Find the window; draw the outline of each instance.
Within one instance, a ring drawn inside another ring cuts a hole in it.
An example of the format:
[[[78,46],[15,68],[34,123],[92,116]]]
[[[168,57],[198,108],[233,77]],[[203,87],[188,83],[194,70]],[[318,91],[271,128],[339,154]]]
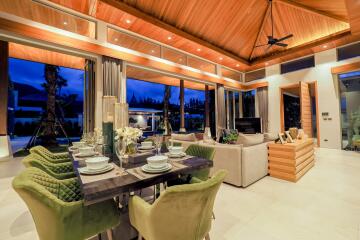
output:
[[[261,69],[259,70],[254,71],[246,73],[245,74],[245,82],[248,82],[260,79],[265,78],[265,69]]]
[[[184,65],[186,65],[186,55],[180,52],[167,48],[163,47],[163,58],[167,60],[172,61],[172,62]]]
[[[92,38],[96,38],[96,26],[95,22],[89,20],[57,9],[41,3],[36,1],[28,0],[1,0],[0,8],[0,12],[4,12],[47,25],[64,30],[68,31],[88,37]],[[51,16],[50,18],[45,16]]]
[[[207,72],[211,73],[215,73],[215,65],[206,61],[202,60],[198,58],[188,56],[188,66],[192,67],[193,68],[201,70]]]
[[[285,63],[281,64],[280,66],[281,74],[283,74],[299,70],[314,67],[315,65],[315,60],[314,56],[309,56],[311,57],[308,57]]]
[[[128,34],[123,32],[121,32],[111,28],[108,28],[108,42],[126,48],[130,49],[150,55],[157,57],[160,57],[160,45],[158,45],[149,41]]]
[[[360,56],[360,42],[357,43],[343,47],[337,49],[337,60],[339,61],[351,58]]]
[[[223,77],[229,78],[234,80],[239,81],[241,80],[241,73],[224,67],[221,67],[221,73]]]
[[[242,94],[243,114],[243,117],[255,117],[255,95],[256,91],[254,90],[250,91],[244,92]]]

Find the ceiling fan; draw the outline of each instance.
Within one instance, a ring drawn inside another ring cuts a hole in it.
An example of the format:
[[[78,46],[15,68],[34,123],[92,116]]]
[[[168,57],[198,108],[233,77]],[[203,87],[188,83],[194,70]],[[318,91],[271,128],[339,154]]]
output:
[[[271,36],[267,36],[268,38],[268,42],[265,44],[263,44],[255,46],[255,48],[259,47],[268,46],[268,47],[266,50],[266,51],[270,49],[273,45],[275,45],[283,47],[287,47],[289,45],[281,42],[288,39],[294,36],[292,35],[294,34],[290,34],[284,37],[280,38],[275,38],[274,35],[274,28],[273,15],[272,4],[272,0],[269,0],[270,5],[271,17],[271,21],[272,31]]]

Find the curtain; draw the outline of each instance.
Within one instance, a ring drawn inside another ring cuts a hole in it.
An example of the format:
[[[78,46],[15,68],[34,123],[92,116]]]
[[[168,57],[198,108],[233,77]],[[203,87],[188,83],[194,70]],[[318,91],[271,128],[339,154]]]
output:
[[[225,90],[223,85],[219,84],[217,84],[217,131],[217,137],[219,137],[219,130],[226,129],[226,118],[225,99]]]
[[[268,96],[268,87],[261,87],[263,88],[258,88],[256,92],[256,105],[258,109],[258,113],[262,123],[262,131],[264,132],[268,132],[268,103],[269,105]]]
[[[84,115],[83,120],[84,118],[83,127],[83,132],[91,132],[94,130],[95,124],[95,62],[90,60],[86,60],[85,69],[84,80]]]
[[[103,95],[106,96],[114,96],[117,98],[117,102],[121,101],[120,100],[120,88],[121,74],[122,68],[121,70],[122,60],[117,59],[104,56],[103,57]]]

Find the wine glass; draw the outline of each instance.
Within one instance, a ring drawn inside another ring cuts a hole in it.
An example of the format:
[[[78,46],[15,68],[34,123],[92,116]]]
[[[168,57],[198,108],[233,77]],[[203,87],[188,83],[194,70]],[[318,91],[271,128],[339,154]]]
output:
[[[120,140],[117,140],[115,144],[116,144],[115,147],[115,152],[119,160],[120,164],[120,167],[122,170],[123,166],[122,168],[123,159],[125,155],[126,151],[126,145],[124,141],[125,140],[118,139]]]

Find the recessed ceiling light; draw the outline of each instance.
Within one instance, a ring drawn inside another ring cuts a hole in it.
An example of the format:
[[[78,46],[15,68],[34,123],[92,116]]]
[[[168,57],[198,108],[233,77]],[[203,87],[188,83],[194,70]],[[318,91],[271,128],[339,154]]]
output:
[[[199,48],[196,50],[199,52],[202,50]]]
[[[155,50],[151,50],[151,53],[155,53]]]
[[[168,36],[167,39],[170,40],[173,38],[170,36]]]
[[[179,58],[179,61],[182,62],[182,58]]]
[[[118,41],[118,38],[115,38],[114,41]]]
[[[219,57],[219,60],[223,60],[223,57]]]
[[[323,47],[324,49],[328,47],[327,45],[323,45]]]
[[[66,21],[64,21],[63,24],[66,25],[69,23]]]
[[[131,20],[130,19],[126,19],[126,23],[130,24],[131,22]]]
[[[267,62],[264,64],[267,66],[270,64]]]
[[[236,63],[236,67],[239,67],[241,65],[237,64]]]

